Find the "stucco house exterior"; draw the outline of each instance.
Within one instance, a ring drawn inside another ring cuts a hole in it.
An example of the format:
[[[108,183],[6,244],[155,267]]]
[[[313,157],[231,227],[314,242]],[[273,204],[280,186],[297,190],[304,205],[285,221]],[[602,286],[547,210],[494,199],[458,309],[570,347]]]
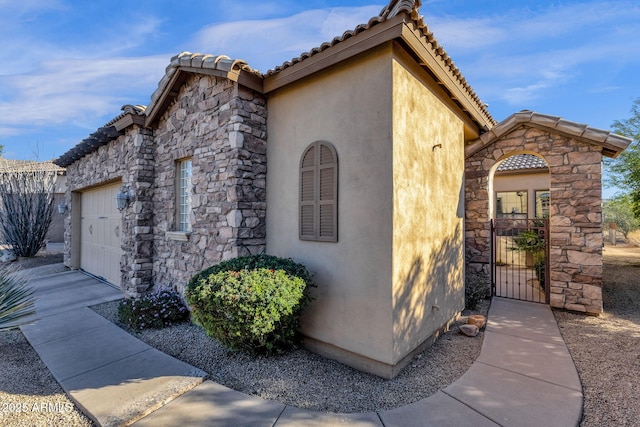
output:
[[[238,255],[262,253],[294,258],[315,274],[317,298],[302,320],[306,346],[352,366],[388,378],[395,376],[417,351],[429,343],[456,318],[464,307],[464,270],[486,273],[481,222],[489,218],[488,178],[484,178],[482,166],[491,167],[509,152],[501,147],[500,156],[490,148],[504,143],[504,134],[490,133],[493,128],[519,136],[521,123],[510,118],[507,129],[499,126],[419,16],[420,1],[394,0],[368,22],[264,74],[242,61],[219,56],[184,52],[172,58],[148,106],[125,106],[122,113],[55,161],[67,169],[67,201],[70,208],[66,219],[65,263],[72,268],[81,268],[120,286],[128,297],[138,295],[154,287],[172,287],[182,291],[189,278],[204,267]],[[606,133],[579,137],[580,148],[591,148],[590,180],[600,182],[600,158],[605,149],[621,150],[625,140]],[[492,152],[491,165],[474,159]],[[116,209],[115,197],[122,199],[122,210]],[[551,178],[551,197],[556,189]],[[556,160],[548,160],[552,170]]]

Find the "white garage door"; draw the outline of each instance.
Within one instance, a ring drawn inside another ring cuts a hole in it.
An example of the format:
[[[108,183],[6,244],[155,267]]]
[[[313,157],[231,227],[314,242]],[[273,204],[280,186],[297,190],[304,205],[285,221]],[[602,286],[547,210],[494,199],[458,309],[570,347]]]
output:
[[[120,258],[122,253],[120,239],[121,214],[117,209],[115,203],[115,197],[119,190],[121,183],[115,183],[88,190],[81,193],[81,250],[80,265],[83,270],[100,277],[115,285],[120,285]]]

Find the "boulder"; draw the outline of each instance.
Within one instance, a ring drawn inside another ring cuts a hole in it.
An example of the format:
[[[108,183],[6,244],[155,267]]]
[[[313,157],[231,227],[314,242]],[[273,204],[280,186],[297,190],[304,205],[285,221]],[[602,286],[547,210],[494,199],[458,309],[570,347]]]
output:
[[[4,250],[6,251],[2,251],[2,255],[0,257],[0,262],[6,263],[7,262],[12,262],[16,260],[17,258],[15,254],[12,251],[8,250]]]
[[[468,324],[477,326],[479,330],[480,329],[484,328],[486,324],[486,317],[482,315],[472,315],[468,316],[467,321]]]
[[[465,335],[470,337],[474,337],[478,334],[479,330],[479,329],[476,325],[466,324],[462,324],[464,325],[460,325],[459,329],[461,333]]]

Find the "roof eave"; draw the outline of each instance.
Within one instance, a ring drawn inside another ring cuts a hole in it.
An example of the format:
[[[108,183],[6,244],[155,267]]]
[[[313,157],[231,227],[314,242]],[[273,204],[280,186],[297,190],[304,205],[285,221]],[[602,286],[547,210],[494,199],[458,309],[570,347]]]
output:
[[[427,42],[419,27],[414,23],[409,15],[402,13],[392,18],[379,22],[367,29],[351,36],[329,47],[320,48],[318,52],[313,52],[310,56],[291,64],[276,72],[267,74],[264,79],[264,92],[269,93],[381,45],[391,41],[398,41],[435,80],[445,91],[462,112],[468,116],[477,128],[476,134],[495,125],[495,121],[479,104],[474,98],[474,94],[467,92],[463,83],[450,72],[448,65],[438,53],[442,50],[436,50]]]
[[[121,131],[131,126],[137,125],[143,127],[145,124],[145,116],[136,114],[126,114],[121,117],[114,122],[113,125],[117,131]]]
[[[469,144],[465,148],[465,157],[469,157],[486,147],[497,141],[517,128],[521,126],[536,128],[579,141],[603,147],[602,154],[607,157],[616,158],[633,140],[605,130],[590,127],[584,124],[569,121],[557,116],[546,115],[530,111],[521,111],[510,116]]]
[[[404,24],[404,15],[400,15],[379,23],[365,30],[320,51],[275,73],[266,75],[264,79],[264,90],[265,94],[276,90],[320,71],[330,67],[378,46],[402,36]]]
[[[494,126],[496,122],[487,112],[482,110],[478,104],[473,98],[473,94],[468,93],[463,86],[448,69],[447,65],[442,59],[437,50],[430,46],[425,45],[422,39],[424,37],[421,33],[419,28],[411,28],[414,26],[404,25],[403,28],[402,39],[415,54],[419,57],[421,66],[432,74],[437,83],[443,87],[448,93],[453,101],[475,122],[479,129],[488,129]]]
[[[86,155],[94,152],[99,148],[118,138],[118,137],[124,133],[113,125],[101,127],[74,147],[58,158],[52,161],[55,164],[61,167],[65,168],[72,164]]]

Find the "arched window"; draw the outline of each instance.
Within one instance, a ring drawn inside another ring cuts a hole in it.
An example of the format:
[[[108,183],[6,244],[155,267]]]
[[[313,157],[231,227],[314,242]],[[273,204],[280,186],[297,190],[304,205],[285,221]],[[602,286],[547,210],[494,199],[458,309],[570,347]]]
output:
[[[335,148],[327,142],[314,142],[304,151],[300,163],[299,226],[299,236],[301,240],[337,242],[338,238],[337,210],[338,200],[338,161]]]

